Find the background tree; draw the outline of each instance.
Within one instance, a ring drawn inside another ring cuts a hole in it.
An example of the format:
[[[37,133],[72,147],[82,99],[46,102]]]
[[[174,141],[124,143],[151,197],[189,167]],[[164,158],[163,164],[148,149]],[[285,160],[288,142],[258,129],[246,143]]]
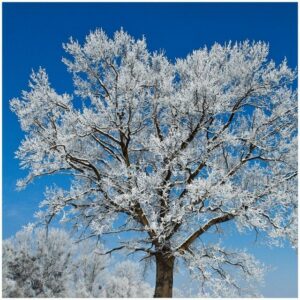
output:
[[[130,261],[126,261],[112,265],[112,260],[107,256],[100,255],[98,252],[103,251],[102,245],[95,246],[95,242],[85,240],[80,243],[76,243],[70,237],[68,233],[62,230],[54,229],[49,230],[48,238],[44,229],[34,229],[30,226],[20,231],[13,237],[3,241],[3,267],[2,278],[3,282],[2,289],[4,297],[19,297],[23,298],[28,297],[77,297],[91,297],[95,298],[104,297],[150,297],[154,290],[144,281],[136,263]]]
[[[133,262],[129,260],[127,260],[120,263],[118,263],[111,274],[107,274],[104,280],[104,288],[101,290],[100,297],[107,298],[135,298],[142,297],[149,298],[153,297],[153,288],[149,287],[151,286],[143,280],[142,268],[138,264]]]
[[[218,244],[200,243],[200,237],[227,222],[233,222],[239,231],[252,230],[265,233],[267,243],[279,243],[285,236],[294,241],[296,237],[297,179],[297,118],[297,93],[292,89],[296,73],[288,68],[286,59],[278,66],[267,59],[268,45],[262,42],[253,43],[247,42],[222,45],[216,43],[209,49],[205,47],[172,64],[163,53],[147,51],[145,39],[136,40],[120,29],[111,40],[101,29],[88,34],[83,45],[72,39],[64,45],[68,58],[63,59],[74,79],[75,92],[73,96],[66,94],[60,95],[51,87],[44,69],[32,74],[29,92],[23,92],[22,98],[11,100],[11,108],[18,116],[26,136],[17,153],[22,168],[28,169],[28,176],[18,182],[21,188],[37,177],[58,173],[70,176],[73,180],[70,188],[48,187],[42,205],[48,208],[38,213],[48,224],[55,215],[62,213],[65,220],[69,220],[91,236],[132,231],[136,235],[126,235],[113,250],[126,249],[131,252],[144,251],[147,258],[154,258],[156,262],[156,280],[155,297],[172,297],[174,262],[183,260],[199,276],[204,292],[215,277],[215,292],[230,289],[242,294],[242,289],[230,276],[230,270],[233,266],[251,279],[260,274],[258,266],[251,256],[241,252],[237,255],[224,249]]]
[[[67,289],[67,283],[71,278],[70,272],[72,261],[72,257],[74,254],[74,247],[67,233],[60,230],[50,230],[48,239],[46,241],[46,234],[45,229],[34,231],[32,227],[28,227],[17,233],[15,237],[4,241],[3,246],[3,297],[64,297]]]

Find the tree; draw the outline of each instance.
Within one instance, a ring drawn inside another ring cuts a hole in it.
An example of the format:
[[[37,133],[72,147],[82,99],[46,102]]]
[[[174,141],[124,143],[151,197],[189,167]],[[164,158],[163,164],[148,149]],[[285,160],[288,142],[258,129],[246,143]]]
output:
[[[49,230],[48,237],[45,229],[33,229],[32,225],[20,231],[12,238],[3,241],[3,284],[2,288],[4,297],[61,297],[91,297],[95,298],[104,297],[149,297],[152,293],[152,288],[144,281],[135,263],[128,261],[115,264],[114,268],[110,268],[111,260],[106,256],[100,255],[98,252],[104,248],[99,245],[95,250],[95,243],[86,240],[76,244],[70,237],[68,233],[62,230],[54,229]]]
[[[4,241],[3,244],[3,297],[63,297],[67,288],[67,283],[70,279],[71,275],[69,274],[74,248],[72,242],[67,233],[60,230],[50,230],[47,241],[45,230],[39,230],[33,231],[31,226],[17,233],[15,237]]]
[[[135,39],[121,29],[110,39],[101,29],[88,34],[83,45],[72,39],[63,45],[68,57],[62,60],[73,75],[75,91],[73,96],[66,94],[60,95],[51,87],[45,70],[41,68],[31,75],[30,92],[23,91],[22,98],[11,100],[11,109],[15,112],[26,135],[17,152],[22,168],[28,169],[28,176],[17,184],[22,187],[38,177],[53,174],[64,174],[73,180],[69,189],[55,187],[47,188],[42,205],[48,209],[38,212],[48,225],[54,216],[61,214],[91,236],[129,232],[112,251],[126,249],[130,252],[145,252],[145,258],[154,258],[156,262],[156,278],[155,297],[172,297],[174,262],[184,260],[198,275],[203,285],[211,283],[211,278],[215,278],[215,291],[231,287],[238,292],[241,288],[229,278],[229,267],[235,267],[250,278],[259,273],[256,262],[247,254],[234,255],[217,244],[200,243],[207,233],[233,222],[241,232],[248,230],[265,233],[268,243],[277,243],[288,237],[292,242],[296,239],[297,179],[297,94],[292,85],[297,73],[289,68],[285,59],[279,66],[268,59],[268,46],[265,42],[217,44],[194,51],[184,59],[178,59],[173,63],[161,52],[148,52],[145,39]]]
[[[142,274],[137,264],[129,260],[113,264],[112,260],[107,255],[103,257],[103,247],[97,247],[97,251],[92,248],[96,246],[94,242],[90,243],[86,240],[79,244],[79,250],[76,251],[77,254],[72,267],[73,276],[71,281],[69,281],[65,297],[78,298],[85,298],[89,297],[96,298],[127,298],[131,297],[136,298],[147,298],[151,297],[153,293],[153,289],[148,283],[144,281]]]
[[[104,288],[101,290],[100,297],[107,298],[135,298],[139,297],[146,298],[151,298],[153,295],[153,288],[151,288],[149,284],[144,281],[142,273],[137,263],[128,260],[117,264],[112,274],[107,275],[104,280]]]

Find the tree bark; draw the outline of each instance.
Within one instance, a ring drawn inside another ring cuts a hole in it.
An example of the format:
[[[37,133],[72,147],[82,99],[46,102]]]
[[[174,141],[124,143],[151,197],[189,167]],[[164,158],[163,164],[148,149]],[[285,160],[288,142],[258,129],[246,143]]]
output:
[[[160,253],[156,255],[156,283],[154,297],[157,298],[172,298],[173,279],[174,263],[175,258],[173,257],[167,257]]]

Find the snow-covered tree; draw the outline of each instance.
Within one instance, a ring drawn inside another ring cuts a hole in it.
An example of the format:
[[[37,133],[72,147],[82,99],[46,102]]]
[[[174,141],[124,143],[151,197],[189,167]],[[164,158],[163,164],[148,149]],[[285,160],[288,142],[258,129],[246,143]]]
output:
[[[116,265],[115,269],[112,273],[107,275],[104,280],[104,285],[100,294],[100,297],[109,298],[138,298],[136,297],[145,298],[149,298],[153,297],[153,290],[149,284],[143,280],[143,275],[140,267],[137,263],[127,260]]]
[[[77,243],[72,239],[68,233],[62,230],[54,229],[49,230],[48,237],[45,229],[34,229],[29,226],[20,231],[13,237],[3,241],[3,252],[2,291],[4,297],[61,297],[79,297],[84,298],[91,297],[95,298],[104,297],[151,297],[153,290],[149,284],[144,281],[136,263],[129,261],[113,264],[108,256],[99,255],[99,250],[103,251],[103,247],[99,245],[95,248],[95,243],[87,240]]]
[[[78,298],[86,298],[91,297],[95,298],[99,297],[103,289],[104,280],[107,275],[107,271],[106,269],[110,267],[111,261],[108,256],[99,255],[98,251],[103,251],[103,245],[96,245],[95,241],[85,240],[81,242],[74,245],[75,249],[73,257],[72,263],[69,268],[69,272],[71,273],[71,280],[67,281],[67,286],[65,294],[65,297]]]
[[[103,247],[98,246],[96,250],[92,248],[95,247],[95,243],[86,241],[79,243],[76,253],[77,254],[72,267],[72,280],[68,282],[66,294],[67,297],[84,298],[88,297],[97,298],[150,298],[153,294],[153,289],[143,278],[141,270],[138,265],[138,264],[128,260],[121,262],[114,263],[109,256],[103,256]]]
[[[28,227],[23,230],[18,232],[15,237],[3,241],[3,297],[64,297],[67,288],[66,284],[70,279],[70,275],[69,271],[72,263],[72,257],[74,254],[74,249],[72,241],[64,231],[54,229],[50,231],[47,240],[45,230],[37,230],[33,231],[32,227]]]
[[[174,262],[183,260],[204,285],[208,284],[216,294],[220,291],[241,292],[241,288],[231,275],[239,271],[249,278],[260,278],[260,269],[256,261],[248,254],[241,252],[237,255],[216,244],[205,243],[205,235],[226,222],[234,223],[239,231],[251,230],[265,233],[267,243],[277,244],[287,237],[294,243],[297,235],[297,93],[293,86],[296,73],[288,67],[286,59],[279,65],[268,59],[269,46],[264,42],[215,44],[210,48],[204,47],[173,63],[161,52],[148,52],[145,38],[136,40],[121,29],[110,39],[101,29],[88,34],[83,45],[73,39],[63,45],[68,57],[63,59],[74,79],[74,95],[65,94],[59,95],[50,84],[44,68],[31,74],[30,91],[23,91],[22,97],[11,100],[11,108],[17,115],[25,135],[17,153],[22,168],[28,169],[28,176],[17,183],[22,188],[38,177],[53,174],[64,174],[73,180],[70,188],[47,187],[42,207],[47,207],[37,214],[48,224],[54,216],[61,215],[91,236],[129,232],[112,251],[126,249],[130,252],[144,252],[147,257],[156,261],[156,280],[155,297],[172,297]]]

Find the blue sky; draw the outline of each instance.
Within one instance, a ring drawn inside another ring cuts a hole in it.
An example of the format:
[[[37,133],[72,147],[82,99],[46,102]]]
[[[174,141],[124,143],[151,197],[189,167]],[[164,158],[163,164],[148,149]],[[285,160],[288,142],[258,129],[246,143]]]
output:
[[[20,91],[27,88],[30,71],[41,66],[46,68],[52,85],[59,93],[72,91],[72,79],[61,60],[64,55],[62,44],[71,36],[81,41],[89,31],[101,27],[110,35],[121,27],[137,38],[145,35],[150,50],[164,49],[169,58],[183,57],[194,49],[211,45],[216,41],[220,43],[229,41],[254,40],[262,40],[270,43],[270,57],[278,63],[287,56],[289,67],[297,67],[297,3],[188,3],[139,3],[36,3],[3,3],[3,10],[3,178],[3,238],[9,237],[27,223],[34,220],[33,216],[42,198],[45,185],[53,182],[53,177],[37,180],[23,191],[17,192],[15,186],[17,179],[24,176],[26,172],[19,170],[18,161],[13,157],[23,136],[18,124],[16,116],[9,111],[9,100],[20,95]],[[266,286],[262,291],[266,297],[297,297],[297,259],[295,251],[288,247],[280,249],[267,249],[253,245],[250,238],[237,238],[231,240],[234,246],[248,247],[261,260],[276,267],[266,278]]]

